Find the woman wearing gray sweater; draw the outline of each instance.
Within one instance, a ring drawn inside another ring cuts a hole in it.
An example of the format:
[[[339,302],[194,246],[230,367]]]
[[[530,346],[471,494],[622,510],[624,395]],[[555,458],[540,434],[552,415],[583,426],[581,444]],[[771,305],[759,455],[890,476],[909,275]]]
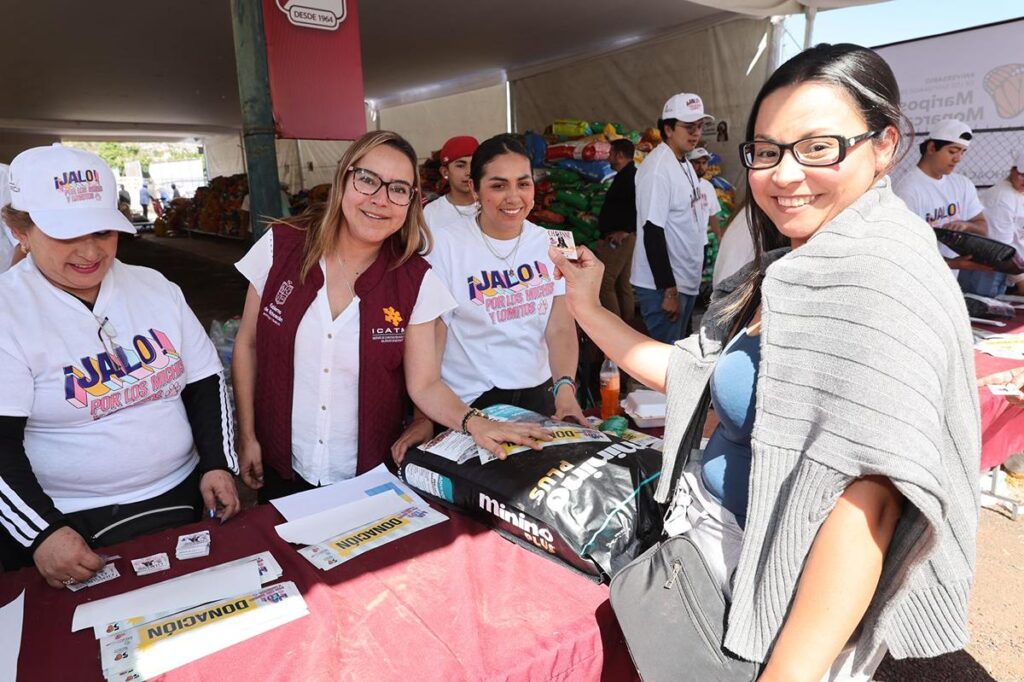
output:
[[[670,347],[633,331],[599,305],[600,264],[587,250],[576,264],[551,253],[567,284],[567,300],[579,324],[612,359],[633,376],[668,393],[668,411],[659,499],[672,502],[666,532],[689,532],[731,599],[724,646],[740,658],[765,663],[760,680],[868,680],[887,650],[896,658],[930,657],[961,648],[967,641],[967,604],[974,573],[980,433],[971,332],[962,295],[937,250],[933,231],[893,194],[888,176],[900,148],[902,116],[897,85],[889,66],[873,51],[853,45],[820,45],[790,60],[771,76],[755,101],[741,153],[752,197],[749,214],[757,256],[752,264],[719,286],[698,333]],[[711,401],[721,421],[701,458],[689,456],[697,448]],[[772,249],[788,239],[793,249]]]

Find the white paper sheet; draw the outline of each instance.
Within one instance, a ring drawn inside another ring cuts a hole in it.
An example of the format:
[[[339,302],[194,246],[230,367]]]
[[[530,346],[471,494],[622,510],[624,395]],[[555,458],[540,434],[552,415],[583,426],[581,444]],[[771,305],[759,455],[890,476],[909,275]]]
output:
[[[262,586],[277,580],[283,575],[283,571],[271,552],[265,551],[260,553],[251,555],[217,565],[175,578],[171,578],[166,581],[168,583],[232,566],[252,562],[256,563]],[[145,614],[106,624],[94,626],[94,635],[98,640],[117,632],[122,632],[151,621],[161,619],[180,610],[176,609],[171,611]]]
[[[0,649],[0,681],[13,682],[17,679],[17,666],[22,637],[24,609],[24,590],[17,598],[0,608],[0,641],[5,643]]]
[[[78,606],[75,611],[72,626],[73,631],[155,613],[186,609],[204,603],[258,591],[261,585],[259,568],[254,560],[213,570],[198,572]]]
[[[422,502],[421,498],[391,473],[382,463],[375,468],[356,477],[330,485],[276,499],[270,501],[287,521],[293,521],[334,508],[383,493],[392,492],[398,495],[406,494],[406,503]]]
[[[283,524],[277,525],[275,529],[280,537],[291,543],[306,545],[317,544],[347,531],[370,523],[390,514],[398,513],[411,505],[397,495],[377,495],[333,508]]]
[[[126,680],[149,679],[308,614],[307,604],[293,582],[285,582],[262,590],[257,594],[243,595],[175,614],[159,621],[105,638],[100,641],[101,668],[107,680]],[[234,611],[228,615],[227,609],[233,605]]]

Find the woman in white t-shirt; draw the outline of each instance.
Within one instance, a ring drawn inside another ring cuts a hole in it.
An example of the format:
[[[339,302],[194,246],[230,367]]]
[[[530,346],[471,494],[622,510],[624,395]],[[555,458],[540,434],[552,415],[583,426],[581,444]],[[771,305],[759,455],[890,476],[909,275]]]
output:
[[[409,143],[393,132],[381,131],[366,134],[349,148],[339,163],[328,201],[287,223],[276,223],[236,266],[251,283],[235,345],[233,369],[239,428],[241,477],[248,486],[259,489],[262,500],[344,480],[384,462],[389,449],[397,462],[410,444],[426,441],[433,428],[428,418],[472,434],[479,444],[499,453],[502,440],[531,445],[545,435],[540,429],[481,420],[445,386],[433,386],[432,398],[403,431],[408,406],[403,367],[410,355],[436,365],[438,356],[413,353],[417,329],[433,329],[435,319],[455,307],[450,293],[419,254],[429,250],[431,238],[416,197],[420,192],[416,169],[416,155]]]
[[[114,175],[97,155],[55,145],[25,150],[14,159],[10,171],[11,202],[3,207],[3,216],[27,258],[0,277],[0,465],[0,561],[6,571],[34,563],[49,584],[57,588],[92,577],[106,562],[92,549],[197,520],[201,512],[227,519],[240,508],[234,481],[233,425],[219,356],[177,287],[152,269],[125,265],[116,259],[118,232],[136,233],[117,208],[118,198]]]
[[[529,157],[522,145],[509,135],[499,135],[483,142],[472,156],[471,175],[482,208],[479,214],[450,224],[438,234],[436,246],[428,258],[440,278],[455,296],[458,307],[443,316],[445,326],[434,347],[427,339],[424,352],[443,352],[441,379],[465,402],[479,409],[498,403],[511,404],[545,414],[584,420],[576,395],[575,376],[578,357],[578,342],[575,325],[564,302],[564,282],[555,281],[547,231],[525,219],[534,206],[534,185]],[[418,387],[430,377],[409,375],[410,392],[417,401]]]

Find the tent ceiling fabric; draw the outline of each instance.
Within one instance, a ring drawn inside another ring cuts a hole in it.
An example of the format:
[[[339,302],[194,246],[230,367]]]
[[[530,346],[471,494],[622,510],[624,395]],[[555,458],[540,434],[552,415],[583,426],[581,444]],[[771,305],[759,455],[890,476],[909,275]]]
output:
[[[4,96],[0,98],[0,130],[28,133],[135,139],[164,134],[177,137],[237,130],[241,127],[229,1],[225,0],[176,0],[168,5],[125,0],[86,3],[41,0],[30,2],[5,2],[0,23],[0,63],[4,63]],[[797,0],[646,0],[641,7],[616,0],[589,0],[569,3],[546,0],[520,0],[502,5],[486,2],[424,2],[420,0],[362,0],[360,14],[366,98],[383,103],[413,101],[504,81],[506,75],[550,63],[627,46],[691,23],[727,16],[729,11],[754,13],[796,11]],[[866,0],[807,0],[825,6],[861,4]]]
[[[786,15],[803,13],[805,9],[810,8],[821,10],[835,9],[844,7],[874,4],[888,0],[717,0],[688,0],[691,2],[731,12],[760,17],[767,17],[775,15]]]
[[[765,34],[769,22],[765,19],[736,18],[690,34],[684,33],[512,82],[512,95],[517,131],[542,131],[556,118],[577,117],[585,120],[614,121],[639,130],[655,126],[667,98],[679,92],[695,92],[703,98],[707,112],[728,126],[727,139],[719,141],[716,134],[704,135],[704,146],[721,156],[726,178],[734,183],[741,175],[735,147],[743,137],[751,104],[767,75],[767,54],[758,50],[759,41]]]

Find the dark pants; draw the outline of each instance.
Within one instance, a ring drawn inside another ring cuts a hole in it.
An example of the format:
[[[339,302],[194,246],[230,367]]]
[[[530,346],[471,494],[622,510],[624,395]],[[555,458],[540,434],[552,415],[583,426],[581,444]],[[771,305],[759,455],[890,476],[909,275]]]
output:
[[[550,379],[540,385],[531,388],[515,389],[503,389],[495,387],[481,395],[472,403],[471,407],[481,409],[498,404],[507,404],[533,411],[546,416],[554,415],[554,397],[550,390],[553,384]]]
[[[66,514],[69,525],[84,538],[91,547],[97,548],[120,543],[141,535],[165,530],[197,521],[203,510],[203,503],[199,487],[200,476],[197,468],[184,481],[165,493],[149,499],[133,503],[112,505]],[[30,551],[5,533],[7,532],[0,532],[0,562],[5,570],[13,570],[34,564]]]
[[[685,336],[684,332],[688,329],[689,319],[692,313],[696,299],[695,295],[678,294],[679,310],[679,315],[675,321],[670,320],[667,315],[661,308],[665,290],[634,287],[635,297],[640,309],[641,316],[647,329],[647,335],[656,340],[669,344],[673,344]]]
[[[470,407],[482,410],[487,407],[499,404],[511,405],[536,412],[542,415],[549,416],[554,415],[554,397],[550,390],[554,382],[550,379],[540,385],[531,388],[515,389],[503,389],[495,387],[485,392],[472,402]],[[434,422],[434,436],[438,435],[447,430],[446,426]]]
[[[993,298],[1005,293],[1008,285],[1008,278],[1006,274],[998,272],[993,272],[966,270],[959,270],[958,281],[963,292]]]
[[[293,471],[293,478],[289,480],[285,479],[272,467],[265,465],[263,471],[264,486],[257,491],[258,503],[265,504],[274,499],[309,490],[319,487],[309,482]]]
[[[148,221],[148,216],[149,204],[141,204],[143,218]]]
[[[595,254],[605,265],[600,292],[601,305],[628,323],[634,318],[635,306],[633,288],[630,282],[632,258],[636,239],[635,234],[630,234],[614,249],[607,239],[601,240],[595,248]]]

